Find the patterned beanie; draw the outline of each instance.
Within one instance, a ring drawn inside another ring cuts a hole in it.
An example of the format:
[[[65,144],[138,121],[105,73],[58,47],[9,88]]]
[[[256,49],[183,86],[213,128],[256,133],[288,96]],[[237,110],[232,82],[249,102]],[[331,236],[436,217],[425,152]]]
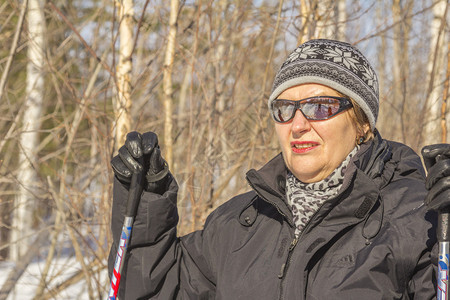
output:
[[[326,85],[351,98],[362,108],[368,119],[372,130],[374,129],[378,114],[379,106],[378,81],[376,73],[368,61],[361,53],[358,49],[349,44],[340,41],[321,39],[307,41],[293,51],[282,65],[275,77],[271,94],[268,101],[269,109],[271,111],[271,102],[275,99],[285,90],[291,87],[306,83],[316,83]]]

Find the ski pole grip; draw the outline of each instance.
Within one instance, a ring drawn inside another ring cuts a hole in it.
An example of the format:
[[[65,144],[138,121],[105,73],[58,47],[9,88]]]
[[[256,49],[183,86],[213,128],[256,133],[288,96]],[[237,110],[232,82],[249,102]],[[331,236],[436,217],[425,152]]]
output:
[[[130,187],[128,196],[127,207],[125,216],[130,217],[134,217],[136,216],[140,198],[142,193],[143,188],[142,186],[143,172],[136,172],[132,174],[132,175]]]

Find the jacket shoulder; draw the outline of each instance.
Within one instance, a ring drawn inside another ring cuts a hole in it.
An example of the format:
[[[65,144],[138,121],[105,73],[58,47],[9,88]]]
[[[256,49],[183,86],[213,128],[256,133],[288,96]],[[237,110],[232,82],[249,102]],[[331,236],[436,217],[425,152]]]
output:
[[[410,147],[404,144],[397,142],[387,140],[392,152],[392,160],[396,165],[396,170],[398,175],[403,176],[413,177],[413,173],[417,179],[421,180],[425,180],[425,171],[421,159],[417,153]]]
[[[425,188],[425,172],[420,158],[416,152],[408,146],[398,142],[388,141],[390,147],[392,152],[392,158],[386,165],[386,173],[390,173],[391,180],[382,188],[381,193],[384,200],[384,204],[387,216],[391,216],[394,219],[403,219],[407,220],[414,216],[416,224],[420,219],[426,223],[425,216],[427,210],[424,202],[427,192]]]
[[[217,223],[217,222],[223,225],[231,221],[237,220],[242,212],[251,205],[258,195],[253,191],[249,191],[235,196],[229,200],[217,207],[208,217],[205,224],[205,227],[209,225],[212,222]]]

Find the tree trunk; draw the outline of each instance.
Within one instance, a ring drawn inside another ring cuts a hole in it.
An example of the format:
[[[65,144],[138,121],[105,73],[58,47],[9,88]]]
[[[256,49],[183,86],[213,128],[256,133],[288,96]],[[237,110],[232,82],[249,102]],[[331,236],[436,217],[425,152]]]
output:
[[[380,43],[377,48],[378,58],[378,66],[377,70],[379,82],[379,114],[377,123],[377,127],[380,131],[382,136],[384,136],[384,132],[389,129],[383,125],[389,123],[390,114],[390,103],[385,102],[387,98],[386,94],[388,93],[388,84],[386,81],[386,69],[388,65],[386,61],[388,50],[386,34],[382,33],[380,35]],[[381,27],[386,23],[386,19],[385,12],[387,8],[384,3],[379,3],[376,10],[377,26]]]
[[[444,0],[442,0],[433,7],[433,14],[434,16],[431,27],[430,54],[428,62],[428,91],[423,113],[424,121],[422,135],[422,144],[426,145],[434,143],[438,143],[441,139],[441,126],[440,122],[441,112],[441,97],[443,94],[443,83],[445,80],[445,68],[441,67],[445,65],[445,53],[447,41],[447,36],[445,32],[446,15],[448,10],[448,3]]]
[[[338,0],[336,6],[336,16],[335,35],[336,39],[345,41],[346,39],[347,12],[346,10],[347,6],[346,4],[346,0]]]
[[[404,57],[407,53],[408,50],[405,46],[403,37],[402,10],[400,0],[393,0],[392,5],[392,10],[393,20],[396,25],[393,29],[394,33],[393,45],[394,57],[392,66],[393,82],[393,94],[389,99],[387,105],[389,106],[387,115],[385,121],[386,121],[385,125],[387,137],[401,142],[403,136],[402,133],[402,105],[404,98],[404,89],[406,82],[406,75],[404,71]]]
[[[308,40],[311,36],[310,29],[310,23],[311,9],[309,3],[309,1],[304,0],[300,0],[300,16],[301,22],[300,31],[298,35],[297,42],[298,45],[302,44]]]
[[[44,94],[44,47],[45,21],[43,8],[44,4],[44,0],[29,0],[27,14],[29,35],[27,56],[28,56],[26,87],[26,106],[23,117],[23,123],[22,132],[20,136],[19,157],[19,170],[18,174],[19,188],[19,193],[15,201],[12,224],[11,241],[12,242],[10,255],[12,260],[18,261],[20,257],[26,253],[32,236],[33,216],[34,205],[38,192],[36,168],[37,166],[37,155],[36,150],[39,144],[39,131],[41,123],[41,116]]]
[[[380,109],[380,117],[384,105],[381,105],[382,100],[385,93],[386,85],[385,79],[386,77],[386,70],[385,72],[386,64],[386,57],[387,47],[386,36],[383,32],[380,36],[380,43],[377,50],[378,54],[378,60],[379,60],[377,73],[379,78],[379,87]],[[380,3],[377,8],[376,12],[377,20],[378,18],[377,25],[381,27],[386,20],[382,17],[385,13],[385,7],[383,3]]]
[[[114,105],[115,113],[116,127],[115,148],[116,150],[124,143],[126,135],[130,130],[131,126],[131,87],[132,59],[131,57],[133,49],[133,18],[134,12],[132,0],[120,0],[115,3],[118,7],[119,21],[119,35],[120,39],[119,56],[119,61],[117,67],[117,87],[116,85],[117,93]]]
[[[164,101],[165,114],[164,125],[164,148],[165,158],[169,166],[173,166],[173,140],[172,136],[173,126],[173,122],[172,118],[173,110],[172,106],[173,102],[172,73],[175,50],[175,46],[177,29],[177,21],[179,6],[178,0],[171,0],[170,5],[169,33],[168,35],[165,55],[163,79]]]
[[[446,73],[444,85],[443,97],[443,101],[441,109],[441,115],[442,139],[441,143],[447,143],[448,140],[450,140],[450,136],[449,135],[450,133],[448,129],[450,126],[449,122],[450,120],[450,111],[448,108],[448,99],[450,83],[450,41],[447,40],[447,60]]]
[[[390,137],[395,140],[398,140],[400,137],[399,133],[400,131],[400,118],[397,117],[400,115],[399,107],[398,103],[401,98],[401,89],[400,85],[401,79],[401,59],[402,53],[401,40],[401,28],[398,23],[394,28],[394,37],[393,44],[394,56],[394,60],[392,65],[393,83],[393,95],[390,99],[390,106],[391,106],[389,119],[387,119],[388,123]],[[396,23],[401,21],[401,17],[400,0],[393,0],[392,9],[393,20],[395,24]]]
[[[317,7],[315,17],[315,33],[314,38],[334,38],[335,21],[335,17],[336,17],[335,13],[336,3],[329,0],[325,1],[317,1],[315,7]]]
[[[407,135],[408,113],[412,110],[410,110],[412,104],[407,102],[410,97],[409,91],[411,89],[408,87],[410,79],[409,56],[409,43],[410,39],[409,37],[411,29],[411,24],[412,18],[407,17],[402,20],[401,26],[401,42],[402,47],[401,66],[401,104],[400,108],[401,114],[401,133],[400,131],[401,137],[399,141],[406,143]],[[411,0],[406,2],[404,6],[401,11],[401,16],[407,16],[411,15],[413,4]],[[413,113],[417,112],[413,109]]]

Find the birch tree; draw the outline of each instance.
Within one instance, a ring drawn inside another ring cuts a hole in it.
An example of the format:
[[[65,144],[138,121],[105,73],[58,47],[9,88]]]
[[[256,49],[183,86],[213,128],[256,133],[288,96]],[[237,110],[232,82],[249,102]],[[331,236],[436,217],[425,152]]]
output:
[[[345,35],[345,21],[346,16],[345,5],[345,0],[341,0],[337,1],[317,1],[316,8],[317,6],[317,24],[315,38],[328,38],[343,39]]]
[[[312,10],[309,1],[304,0],[300,0],[299,10],[301,23],[300,26],[300,31],[298,35],[297,44],[301,44],[307,41],[311,36],[310,24],[312,15],[311,12]]]
[[[433,18],[430,30],[431,34],[430,45],[430,50],[427,69],[428,75],[428,82],[427,97],[425,103],[423,117],[424,115],[424,123],[422,135],[422,142],[424,146],[432,143],[438,143],[441,139],[441,126],[440,122],[443,88],[446,71],[445,64],[448,38],[448,30],[447,26],[448,18],[447,14],[448,10],[448,2],[444,0],[440,0],[433,8]]]
[[[394,58],[392,65],[393,81],[393,96],[389,99],[390,111],[389,116],[386,120],[392,137],[395,140],[400,140],[402,136],[401,134],[402,130],[401,106],[402,100],[405,95],[403,93],[406,81],[404,70],[404,64],[405,60],[403,58],[408,50],[405,46],[402,34],[403,30],[402,21],[402,10],[400,0],[393,0],[392,5],[392,12],[394,23],[398,23],[398,25],[394,27],[394,38],[393,42]]]
[[[330,1],[319,1],[315,0],[311,1],[302,1],[300,3],[301,25],[298,40],[299,44],[307,41],[312,38],[331,38],[345,40],[346,24],[347,15],[346,10],[346,0]]]
[[[336,6],[335,11],[336,15],[335,18],[336,22],[335,27],[335,37],[339,40],[345,40],[346,36],[346,29],[347,11],[346,0],[338,0]]]
[[[28,0],[27,20],[28,24],[28,48],[27,52],[28,62],[27,67],[25,108],[22,121],[22,130],[20,135],[19,148],[19,171],[17,176],[19,183],[19,192],[15,202],[15,207],[13,215],[11,238],[12,243],[10,255],[12,259],[16,261],[27,251],[32,235],[34,203],[38,193],[37,178],[37,155],[36,150],[39,144],[39,133],[44,96],[44,66],[45,62],[44,49],[45,22],[43,10],[44,0]]]
[[[380,43],[377,48],[378,57],[378,61],[377,70],[379,81],[379,92],[380,104],[382,103],[382,99],[384,99],[386,84],[386,57],[387,47],[386,36],[383,32],[380,37]],[[380,27],[386,22],[386,18],[384,16],[386,8],[385,9],[384,3],[379,3],[376,9],[376,14],[377,26]],[[384,111],[385,105],[380,105],[379,122],[383,122],[383,118],[385,113]]]
[[[114,101],[115,117],[115,130],[116,128],[115,141],[116,144],[115,149],[117,149],[124,143],[126,135],[130,130],[131,126],[131,115],[130,113],[132,100],[131,99],[131,85],[132,63],[133,39],[133,14],[134,16],[133,0],[121,0],[116,2],[118,10],[119,22],[119,61],[117,67],[116,78],[117,82],[116,87],[117,94]]]
[[[448,108],[448,98],[450,86],[450,41],[447,41],[447,58],[446,73],[444,86],[443,97],[443,101],[441,109],[441,116],[442,138],[441,142],[446,143],[450,140],[450,111]]]
[[[170,8],[169,31],[167,41],[164,65],[163,83],[164,97],[163,103],[164,103],[164,144],[164,148],[165,158],[169,166],[173,166],[173,140],[172,136],[173,124],[172,116],[173,112],[173,99],[172,76],[172,72],[174,59],[177,28],[177,22],[179,6],[178,0],[170,0]]]
[[[316,15],[312,24],[314,24],[314,31],[315,33],[313,37],[316,38],[333,38],[333,33],[334,25],[333,27],[335,16],[335,2],[327,0],[328,1],[314,1],[315,13]]]

